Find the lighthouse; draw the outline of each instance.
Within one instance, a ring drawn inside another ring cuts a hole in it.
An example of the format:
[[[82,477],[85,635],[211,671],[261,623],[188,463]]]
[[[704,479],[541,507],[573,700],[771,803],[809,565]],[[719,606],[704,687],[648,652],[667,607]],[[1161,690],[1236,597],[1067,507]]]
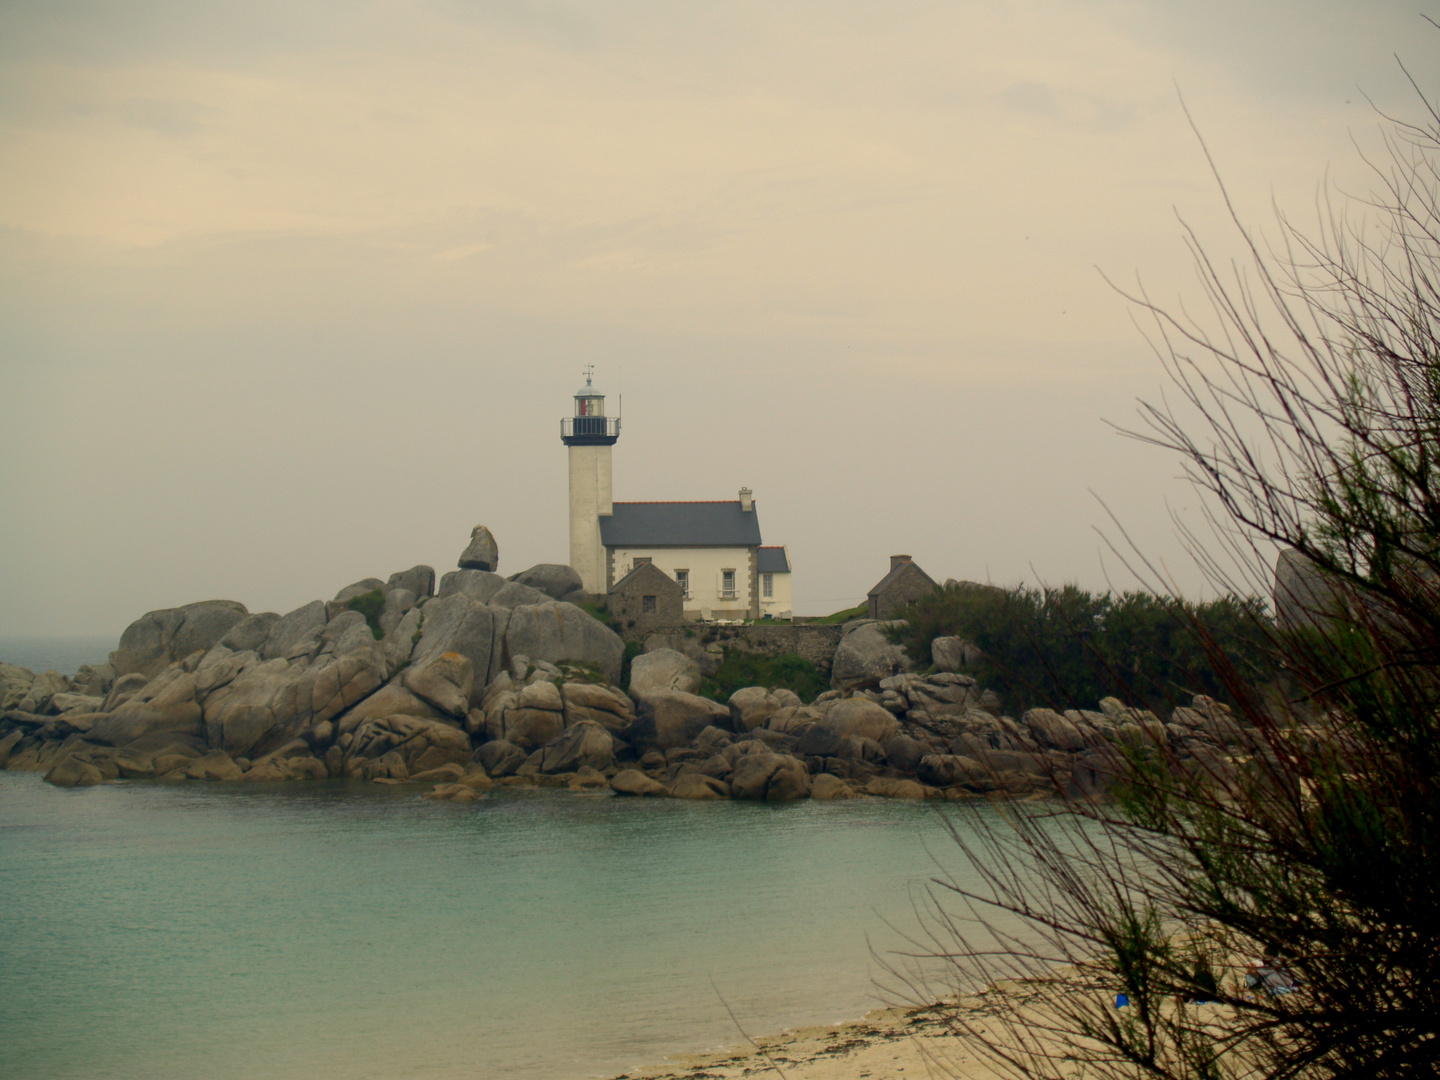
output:
[[[587,592],[602,595],[606,590],[606,573],[599,518],[613,514],[611,448],[619,438],[620,419],[605,416],[605,397],[593,384],[592,365],[585,368],[586,384],[575,394],[573,416],[562,419],[561,436],[569,456],[569,496],[570,564],[579,574]]]

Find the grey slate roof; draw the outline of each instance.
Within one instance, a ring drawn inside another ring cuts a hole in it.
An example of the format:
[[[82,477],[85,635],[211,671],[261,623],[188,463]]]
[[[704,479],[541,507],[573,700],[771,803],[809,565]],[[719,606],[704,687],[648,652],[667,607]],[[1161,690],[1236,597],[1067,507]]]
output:
[[[619,592],[628,583],[639,575],[645,576],[658,575],[663,582],[668,582],[677,589],[679,588],[678,582],[653,564],[647,562],[635,566],[627,573],[620,578],[610,590],[610,592]]]
[[[755,547],[762,543],[757,511],[744,512],[738,500],[723,502],[655,502],[613,503],[613,515],[600,517],[602,543],[607,547]]]
[[[868,596],[876,596],[900,578],[915,573],[931,588],[939,587],[921,568],[912,561],[908,561],[899,564],[894,567],[869,591]]]
[[[757,558],[757,571],[763,573],[778,573],[791,571],[786,550],[783,546],[763,546],[758,549]]]

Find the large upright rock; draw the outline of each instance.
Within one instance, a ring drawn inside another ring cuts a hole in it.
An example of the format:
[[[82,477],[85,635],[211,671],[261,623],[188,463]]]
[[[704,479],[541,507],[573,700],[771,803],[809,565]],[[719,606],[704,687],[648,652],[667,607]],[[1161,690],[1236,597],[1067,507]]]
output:
[[[275,625],[281,620],[282,616],[273,612],[264,612],[249,615],[234,626],[217,642],[234,652],[260,651]]]
[[[727,701],[734,730],[738,732],[746,732],[765,725],[773,715],[785,707],[780,698],[763,687],[745,687],[734,692]]]
[[[159,732],[170,732],[190,736],[201,736],[204,731],[201,706],[197,701],[197,680],[176,662],[157,675],[149,684],[92,726],[89,737],[94,742],[116,746],[124,746],[144,736]]]
[[[652,746],[661,750],[690,746],[701,732],[708,726],[728,727],[730,717],[728,707],[692,694],[674,691],[660,691],[642,697],[639,702],[639,714],[631,738],[639,744]]]
[[[441,577],[436,597],[443,598],[459,594],[481,603],[488,603],[497,592],[508,584],[506,579],[492,572],[473,569],[463,569],[448,572]]]
[[[26,697],[35,678],[35,673],[17,665],[0,662],[0,712],[7,711],[18,707],[19,703]]]
[[[470,542],[459,558],[458,565],[461,569],[471,569],[494,572],[498,569],[498,547],[494,538],[489,529],[482,525],[477,525],[472,531]]]
[[[455,652],[446,652],[428,657],[418,664],[411,664],[404,673],[403,686],[447,714],[459,718],[465,717],[469,709],[474,687],[473,663],[470,659]]]
[[[493,606],[512,609],[519,606],[546,603],[552,599],[542,591],[514,581],[508,581],[487,601]]]
[[[204,713],[206,735],[210,747],[234,756],[260,757],[290,743],[316,725],[333,719],[371,696],[384,682],[386,670],[382,651],[373,645],[336,656],[322,656],[312,663],[305,659],[290,661],[278,656],[248,669],[206,697]]]
[[[386,584],[386,590],[400,588],[408,590],[418,598],[427,598],[434,595],[436,578],[434,569],[427,565],[416,565],[408,570],[395,573],[390,576]]]
[[[581,576],[571,567],[560,564],[539,564],[511,576],[509,580],[538,590],[554,600],[565,602],[577,602],[584,597],[585,592]]]
[[[564,704],[560,689],[549,681],[538,681],[520,689],[510,704],[503,710],[501,739],[528,750],[542,746],[552,741],[565,731]]]
[[[983,659],[983,653],[976,647],[967,641],[957,636],[940,636],[931,641],[931,657],[934,667],[941,672],[953,673],[977,666]]]
[[[457,593],[429,600],[422,609],[421,636],[411,655],[411,666],[420,666],[433,657],[449,652],[457,653],[470,661],[474,688],[483,688],[498,672],[493,666],[496,652],[497,624],[496,614],[491,608],[465,595]]]
[[[327,621],[326,605],[323,601],[315,600],[284,615],[272,625],[259,651],[263,659],[290,659],[303,654],[307,657],[319,648],[319,636]]]
[[[652,693],[675,691],[690,694],[697,692],[701,681],[700,668],[696,662],[682,653],[669,649],[659,649],[634,657],[631,664],[629,689],[632,697],[638,699]]]
[[[35,675],[25,695],[15,707],[22,711],[36,714],[40,714],[62,710],[50,708],[56,695],[64,695],[70,691],[70,684],[68,679],[57,671],[49,670]]]
[[[733,798],[745,800],[791,801],[808,797],[810,793],[810,779],[804,763],[791,756],[771,753],[757,753],[740,756],[730,777],[730,793]]]
[[[880,744],[900,733],[901,725],[891,713],[874,702],[862,697],[853,697],[834,702],[817,722],[816,727],[832,733],[842,739],[852,736],[873,740]]]
[[[564,721],[567,728],[584,720],[595,721],[614,734],[621,734],[629,730],[634,723],[635,715],[631,699],[622,692],[612,687],[591,683],[570,681],[560,687],[564,704]]]
[[[1056,711],[1045,708],[1033,708],[1022,714],[1021,721],[1028,729],[1031,735],[1041,746],[1066,751],[1080,751],[1088,744],[1084,734],[1072,721]]]
[[[342,604],[347,603],[351,600],[376,590],[383,590],[386,586],[378,579],[373,577],[360,580],[339,590],[334,598],[333,602]]]
[[[149,612],[127,627],[110,659],[117,676],[137,671],[151,678],[173,661],[181,659],[196,651],[207,651],[248,615],[247,609],[239,602],[218,600],[190,604],[177,608]]]
[[[886,631],[886,624],[874,622],[862,622],[854,625],[845,633],[837,647],[832,660],[831,673],[831,684],[835,689],[848,690],[876,687],[884,679],[911,670],[913,665],[901,646],[890,641]]]
[[[618,682],[625,645],[622,638],[579,608],[569,603],[550,602],[542,604],[518,606],[511,612],[505,632],[505,653],[507,657],[526,656],[532,661],[546,661],[557,664],[567,661],[593,665],[612,683]],[[427,624],[433,601],[425,608]]]
[[[546,773],[574,772],[585,766],[602,771],[614,762],[614,744],[609,732],[600,724],[586,720],[568,728],[559,736],[543,747],[539,764],[540,771]]]

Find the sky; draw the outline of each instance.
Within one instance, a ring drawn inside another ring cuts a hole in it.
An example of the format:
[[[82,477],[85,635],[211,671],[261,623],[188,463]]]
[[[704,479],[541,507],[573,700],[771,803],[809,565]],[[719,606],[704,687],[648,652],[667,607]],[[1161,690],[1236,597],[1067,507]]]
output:
[[[117,634],[145,611],[220,597],[279,612],[421,562],[451,570],[476,523],[494,531],[504,574],[568,558],[566,455],[558,434],[587,364],[625,421],[614,455],[616,500],[728,499],[754,488],[765,542],[790,547],[797,612],[820,615],[860,602],[896,553],[910,554],[935,578],[1133,588],[1120,552],[1138,551],[1186,596],[1208,588],[1176,533],[1202,510],[1175,457],[1117,433],[1165,393],[1165,373],[1111,279],[1180,310],[1202,299],[1183,237],[1186,225],[1222,260],[1240,249],[1187,108],[1246,226],[1275,237],[1274,209],[1313,218],[1322,188],[1363,196],[1382,112],[1414,115],[1418,102],[1399,61],[1426,93],[1440,89],[1440,3],[1361,0],[1021,0],[932,3],[689,2],[0,0],[0,637]]]

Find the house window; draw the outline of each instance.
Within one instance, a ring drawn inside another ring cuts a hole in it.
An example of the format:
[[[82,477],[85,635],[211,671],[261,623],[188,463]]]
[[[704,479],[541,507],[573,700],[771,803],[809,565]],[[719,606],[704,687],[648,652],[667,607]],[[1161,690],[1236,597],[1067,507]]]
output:
[[[734,599],[736,596],[735,577],[735,569],[726,569],[722,570],[721,593],[721,597],[725,599]]]
[[[689,573],[688,569],[676,569],[675,574],[676,580],[680,586],[682,598],[686,599],[690,598],[690,592]]]
[[[762,577],[762,591],[763,597],[768,599],[773,597],[773,573],[765,573]]]
[[[642,615],[648,615],[657,613],[657,598],[653,595],[643,595],[642,600],[641,611]]]

